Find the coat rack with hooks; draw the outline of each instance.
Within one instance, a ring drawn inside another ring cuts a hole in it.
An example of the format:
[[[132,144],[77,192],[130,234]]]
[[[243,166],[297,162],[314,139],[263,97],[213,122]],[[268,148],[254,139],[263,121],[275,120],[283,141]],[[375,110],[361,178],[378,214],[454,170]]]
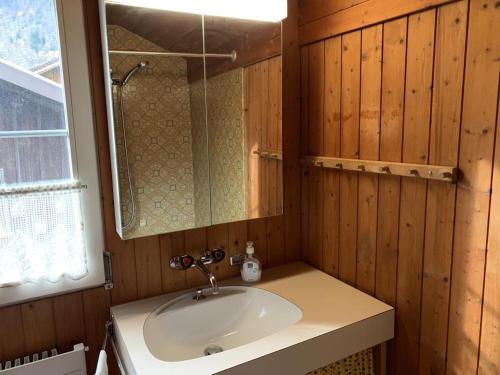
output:
[[[261,158],[272,159],[278,160],[282,160],[282,153],[279,151],[274,151],[260,150],[256,150],[252,153],[257,155]]]
[[[302,164],[317,167],[369,173],[375,173],[387,175],[392,175],[435,180],[456,183],[458,171],[456,167],[448,166],[433,165],[391,162],[368,160],[328,157],[312,156],[305,156],[302,160]]]

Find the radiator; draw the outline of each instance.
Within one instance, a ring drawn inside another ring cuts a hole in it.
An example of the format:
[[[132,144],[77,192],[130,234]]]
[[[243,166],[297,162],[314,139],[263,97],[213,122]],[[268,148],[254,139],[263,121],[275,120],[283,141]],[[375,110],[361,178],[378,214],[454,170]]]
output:
[[[20,359],[13,361],[5,362],[3,371],[0,363],[0,375],[31,375],[35,374],[40,375],[87,375],[85,359],[85,348],[83,344],[77,344],[72,351],[60,354],[52,350],[50,357],[46,351],[40,356],[36,354],[24,357],[21,363]]]

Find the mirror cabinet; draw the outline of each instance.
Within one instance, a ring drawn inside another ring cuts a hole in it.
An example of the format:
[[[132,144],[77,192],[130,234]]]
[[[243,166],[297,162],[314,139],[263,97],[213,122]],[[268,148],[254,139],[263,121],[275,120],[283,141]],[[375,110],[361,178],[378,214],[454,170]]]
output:
[[[103,38],[103,49],[116,224],[116,228],[121,238],[128,239],[229,222],[282,214],[283,208],[281,98],[281,23],[256,21],[177,12],[102,2],[101,7],[101,23]]]

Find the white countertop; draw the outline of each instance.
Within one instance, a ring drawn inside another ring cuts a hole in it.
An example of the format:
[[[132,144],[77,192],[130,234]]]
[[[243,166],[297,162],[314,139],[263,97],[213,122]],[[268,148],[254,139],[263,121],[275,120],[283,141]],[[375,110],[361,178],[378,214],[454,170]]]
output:
[[[161,305],[187,291],[176,292],[117,306],[111,308],[118,348],[129,374],[167,374],[171,375],[184,374],[226,374],[237,375],[261,373],[266,374],[295,374],[300,375],[391,339],[394,335],[394,309],[390,306],[302,262],[297,262],[263,271],[263,280],[251,286],[263,289],[281,296],[298,306],[303,311],[303,318],[296,323],[276,333],[253,342],[215,355],[177,362],[164,362],[154,357],[149,351],[143,337],[143,329],[144,323],[149,314]],[[219,284],[223,285],[247,285],[239,279],[231,279]]]

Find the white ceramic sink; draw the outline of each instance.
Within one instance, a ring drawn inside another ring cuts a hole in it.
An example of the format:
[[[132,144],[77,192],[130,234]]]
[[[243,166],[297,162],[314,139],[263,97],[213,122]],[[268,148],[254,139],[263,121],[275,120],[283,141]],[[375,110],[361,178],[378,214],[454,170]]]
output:
[[[208,289],[203,291],[207,298],[197,301],[193,300],[193,293],[188,293],[166,303],[158,308],[149,315],[144,324],[144,339],[149,350],[159,360],[171,362],[182,361],[204,356],[209,352],[213,355],[220,351],[226,351],[252,342],[275,333],[292,325],[302,318],[302,312],[297,306],[285,299],[273,293],[258,288],[239,286],[232,286],[219,288],[219,295],[211,295]]]
[[[302,262],[297,262],[266,270],[261,281],[250,288],[244,285],[239,278],[225,281],[218,297],[210,296],[210,290],[204,290],[208,297],[197,303],[192,300],[193,292],[182,291],[165,294],[116,306],[111,308],[117,350],[128,375],[184,375],[188,374],[207,375],[285,374],[290,375],[302,375],[367,348],[375,346],[394,337],[394,309],[366,294]],[[223,352],[207,356],[203,355],[205,350],[210,345],[221,346]]]

